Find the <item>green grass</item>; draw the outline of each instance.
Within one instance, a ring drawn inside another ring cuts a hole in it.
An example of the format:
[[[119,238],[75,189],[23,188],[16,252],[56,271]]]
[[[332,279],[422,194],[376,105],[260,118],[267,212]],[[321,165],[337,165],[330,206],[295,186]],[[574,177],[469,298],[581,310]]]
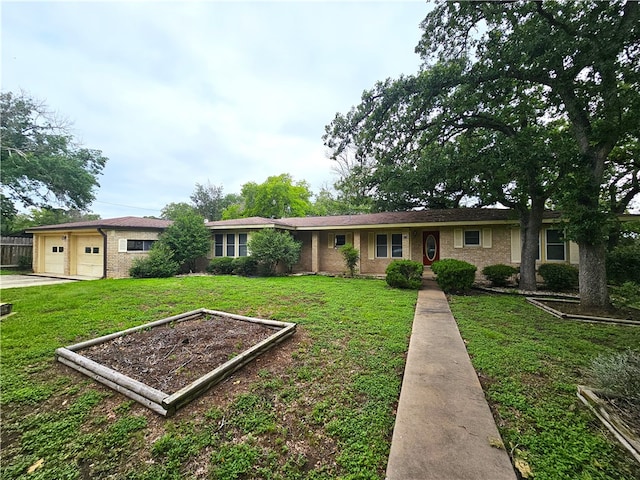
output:
[[[0,323],[2,446],[1,478],[57,479],[114,478],[149,480],[196,478],[230,479],[251,478],[278,479],[380,479],[384,475],[416,297],[416,292],[389,289],[383,281],[316,277],[274,278],[244,278],[219,276],[139,280],[105,280],[3,290],[3,301],[12,302],[16,313]],[[240,385],[228,401],[214,403],[211,393],[183,409],[173,419],[163,419],[134,402],[55,362],[54,351],[59,347],[200,307],[299,323],[292,352],[279,368],[264,368],[245,385]]]
[[[531,467],[535,480],[586,479],[632,480],[640,478],[640,467],[576,397],[576,385],[589,383],[588,369],[593,359],[600,354],[640,348],[640,328],[595,324],[558,319],[535,308],[520,297],[479,295],[451,297],[451,307],[476,369],[480,374],[487,397],[493,408],[502,437],[508,450]]]

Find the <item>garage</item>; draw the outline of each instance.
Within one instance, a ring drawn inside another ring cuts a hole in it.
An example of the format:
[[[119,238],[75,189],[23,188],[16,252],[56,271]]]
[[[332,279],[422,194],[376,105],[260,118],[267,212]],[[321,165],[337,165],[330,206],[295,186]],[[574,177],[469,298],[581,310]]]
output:
[[[58,274],[64,274],[64,269],[65,243],[60,236],[49,236],[44,238],[44,269],[45,273]]]
[[[103,237],[99,235],[83,235],[81,236],[74,236],[75,254],[75,274],[80,276],[97,277],[102,277],[104,269],[103,266],[104,251],[103,253]]]

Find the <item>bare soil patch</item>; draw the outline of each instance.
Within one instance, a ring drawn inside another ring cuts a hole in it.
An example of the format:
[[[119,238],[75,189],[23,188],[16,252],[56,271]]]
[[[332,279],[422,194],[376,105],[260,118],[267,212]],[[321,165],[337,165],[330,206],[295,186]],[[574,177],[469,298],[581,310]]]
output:
[[[168,324],[129,334],[79,351],[81,355],[125,375],[166,393],[172,393],[188,385],[245,350],[269,337],[279,329],[260,324],[218,316],[207,315],[198,319]]]

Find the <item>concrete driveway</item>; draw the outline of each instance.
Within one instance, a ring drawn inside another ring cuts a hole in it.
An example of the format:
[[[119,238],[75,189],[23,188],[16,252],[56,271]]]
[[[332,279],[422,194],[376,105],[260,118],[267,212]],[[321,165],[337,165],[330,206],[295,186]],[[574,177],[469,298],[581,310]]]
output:
[[[26,275],[0,275],[0,289],[28,287],[66,283],[72,282],[77,280],[45,277]]]

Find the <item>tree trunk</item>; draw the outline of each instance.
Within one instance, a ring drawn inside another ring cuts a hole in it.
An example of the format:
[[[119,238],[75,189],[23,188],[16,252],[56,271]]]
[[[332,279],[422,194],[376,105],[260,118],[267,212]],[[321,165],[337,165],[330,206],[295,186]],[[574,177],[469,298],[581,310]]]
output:
[[[519,288],[523,290],[534,291],[537,289],[536,272],[536,260],[539,250],[539,237],[544,209],[544,203],[537,205],[533,203],[530,210],[520,213],[522,248],[521,253],[520,276]]]
[[[583,243],[579,243],[579,281],[580,303],[582,307],[594,307],[605,308],[609,306],[609,300],[606,277],[605,252],[605,244],[594,245]]]

